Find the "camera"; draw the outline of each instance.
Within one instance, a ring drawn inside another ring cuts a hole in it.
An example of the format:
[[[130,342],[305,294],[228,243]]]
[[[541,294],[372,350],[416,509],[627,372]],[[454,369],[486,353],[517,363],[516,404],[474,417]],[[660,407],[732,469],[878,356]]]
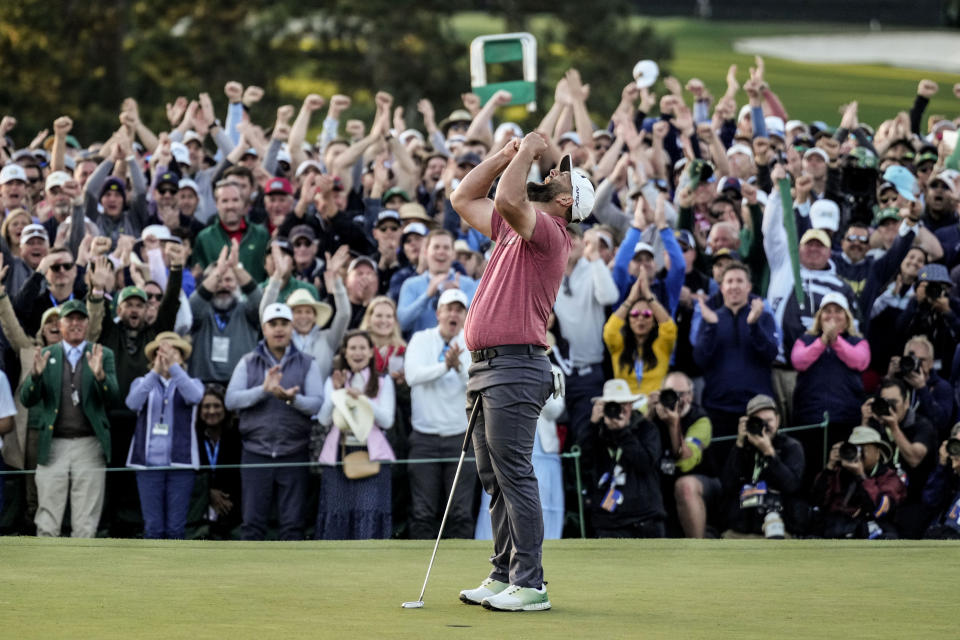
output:
[[[676,409],[679,399],[678,393],[672,389],[664,389],[660,392],[659,399],[659,404],[669,411],[672,411]]]
[[[603,412],[604,416],[610,419],[616,419],[620,418],[622,411],[622,407],[620,403],[616,402],[605,402],[603,408]]]
[[[960,456],[960,439],[956,438],[950,438],[947,442],[946,448],[948,455],[953,456]]]
[[[844,442],[839,449],[839,456],[841,460],[850,463],[854,462],[859,458],[860,452],[857,446],[848,442]]]
[[[755,416],[751,416],[747,418],[746,427],[746,431],[750,434],[756,436],[762,435],[767,425],[763,419]]]
[[[925,295],[928,300],[933,301],[943,296],[946,289],[944,283],[940,282],[927,282],[926,291]]]
[[[891,414],[893,409],[889,402],[884,398],[880,396],[876,396],[871,406],[872,413],[878,417],[883,417]]]
[[[920,363],[912,351],[909,354],[901,357],[899,363],[899,367],[896,375],[902,378],[914,372],[920,371]]]

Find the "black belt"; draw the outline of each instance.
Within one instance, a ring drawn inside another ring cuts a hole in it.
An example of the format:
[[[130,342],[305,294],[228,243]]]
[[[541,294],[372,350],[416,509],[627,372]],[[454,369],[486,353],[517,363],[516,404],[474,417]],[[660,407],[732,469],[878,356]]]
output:
[[[542,356],[546,354],[546,349],[540,346],[525,344],[527,345],[504,345],[477,350],[471,352],[472,361],[475,363],[490,359],[499,356],[515,355],[528,356]]]

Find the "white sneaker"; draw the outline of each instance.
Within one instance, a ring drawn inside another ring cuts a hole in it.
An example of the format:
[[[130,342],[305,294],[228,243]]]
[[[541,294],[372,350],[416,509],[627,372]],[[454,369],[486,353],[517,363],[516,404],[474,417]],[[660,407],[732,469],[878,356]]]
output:
[[[501,582],[488,577],[475,589],[468,589],[460,592],[460,600],[466,604],[479,605],[485,598],[496,595],[509,587],[507,583]]]
[[[538,589],[512,585],[497,594],[483,599],[481,603],[487,609],[503,611],[526,611],[549,610],[551,606],[545,586]]]

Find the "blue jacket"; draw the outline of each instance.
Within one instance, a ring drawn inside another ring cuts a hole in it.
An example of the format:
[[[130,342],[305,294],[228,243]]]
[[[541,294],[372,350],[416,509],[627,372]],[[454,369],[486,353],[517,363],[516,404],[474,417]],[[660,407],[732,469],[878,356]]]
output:
[[[657,278],[651,285],[651,292],[667,309],[672,317],[675,315],[684,281],[686,265],[682,251],[672,229],[667,228],[660,231],[660,236],[670,260],[670,268],[665,277]],[[641,240],[641,230],[630,225],[615,256],[612,276],[620,292],[620,297],[617,303],[617,307],[625,300],[636,279],[629,274],[629,264],[633,258],[635,245]]]
[[[799,425],[811,425],[823,421],[823,412],[828,411],[830,423],[859,424],[861,417],[860,408],[864,399],[864,391],[860,372],[850,368],[838,357],[833,349],[828,347],[812,365],[804,371],[798,372],[794,396],[794,424]],[[820,337],[805,332],[799,339],[808,346]],[[863,338],[843,334],[843,338],[852,346],[861,342]]]
[[[436,312],[436,304],[444,286],[439,287],[437,291],[432,297],[428,297],[427,293],[431,276],[428,270],[423,273],[406,279],[401,286],[399,295],[397,317],[404,335],[408,336],[417,331],[431,328],[437,325]],[[455,269],[451,268],[449,275],[450,281],[459,275],[459,287],[466,295],[471,303],[479,283],[469,277],[458,273]]]
[[[705,385],[702,404],[705,408],[733,413],[744,412],[747,403],[754,395],[761,394],[773,395],[771,376],[771,366],[778,352],[773,316],[765,310],[756,323],[751,325],[746,322],[751,303],[756,296],[751,294],[746,305],[735,316],[725,305],[714,309],[718,316],[718,323],[704,322],[693,351],[694,360],[704,373]]]

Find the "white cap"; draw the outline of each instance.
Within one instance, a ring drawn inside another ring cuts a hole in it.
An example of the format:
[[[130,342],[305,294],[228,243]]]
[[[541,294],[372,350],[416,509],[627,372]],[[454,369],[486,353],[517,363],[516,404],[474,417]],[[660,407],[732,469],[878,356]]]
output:
[[[182,142],[185,145],[190,142],[195,141],[202,145],[203,138],[195,131],[189,130],[184,134]]]
[[[180,238],[173,236],[168,228],[164,225],[155,224],[146,226],[142,231],[141,236],[141,241],[145,240],[148,236],[152,236],[162,242],[169,241],[177,243],[181,243]]]
[[[300,164],[297,168],[295,173],[295,177],[299,177],[309,168],[313,168],[322,173],[323,172],[323,168],[320,163],[314,160],[306,160]]]
[[[55,187],[61,187],[68,181],[72,180],[72,176],[68,173],[64,171],[54,171],[47,176],[45,183],[45,189],[48,191]]]
[[[840,211],[838,205],[832,200],[824,198],[815,201],[811,207],[809,214],[811,224],[814,229],[826,229],[835,232],[839,229]]]
[[[952,170],[946,170],[937,174],[933,179],[929,180],[928,185],[938,181],[945,184],[950,195],[955,198],[957,197],[957,192],[956,185],[954,180],[956,171]]]
[[[818,147],[812,147],[804,152],[803,156],[804,160],[812,155],[817,155],[821,157],[825,163],[830,163],[829,155],[822,149]]]
[[[572,221],[580,221],[591,215],[595,200],[595,195],[594,188],[590,180],[577,169],[572,166],[572,157],[568,154],[561,159],[559,166],[560,173],[566,171],[570,172],[573,199],[572,216]]]
[[[558,143],[562,145],[563,142],[568,141],[572,142],[578,146],[581,146],[581,140],[579,136],[576,132],[572,131],[568,131],[560,136]]]
[[[281,148],[277,153],[276,158],[277,162],[284,162],[289,165],[292,161],[291,156],[289,152],[286,148]]]
[[[647,252],[654,256],[656,255],[655,250],[651,244],[641,241],[635,245],[633,252],[634,256],[641,252]]]
[[[399,134],[397,137],[401,144],[407,144],[411,138],[415,138],[423,142],[425,141],[423,134],[419,131],[412,128],[408,128]]]
[[[23,228],[20,238],[20,246],[22,247],[26,246],[28,240],[38,237],[44,239],[49,245],[49,237],[45,227],[39,224],[29,224]]]
[[[191,165],[189,150],[183,142],[171,142],[170,147],[171,153],[175,161],[180,164]]]
[[[193,190],[195,194],[199,195],[199,188],[196,182],[189,178],[182,178],[178,184],[178,189],[182,190],[186,188]]]
[[[512,138],[523,138],[523,132],[520,126],[513,122],[504,122],[497,127],[494,134],[494,140],[498,140],[508,132]]]
[[[410,222],[403,228],[402,235],[412,234],[411,233],[422,236],[426,236],[428,233],[428,229],[423,223],[419,222]]]
[[[261,323],[266,324],[272,320],[277,319],[283,319],[292,322],[293,318],[292,311],[286,304],[280,303],[274,303],[267,306],[262,313]]]
[[[726,154],[728,158],[736,153],[740,153],[748,156],[752,161],[754,157],[753,152],[751,148],[745,144],[741,143],[738,143],[733,145],[727,150]]]
[[[773,135],[775,134],[783,138],[785,133],[783,119],[777,116],[767,116],[764,120],[765,126],[769,135]]]
[[[438,307],[453,303],[459,303],[466,309],[468,308],[469,304],[466,294],[461,290],[457,288],[451,288],[443,291],[439,298],[437,305]]]
[[[748,115],[752,115],[752,107],[748,104],[744,104],[741,108],[738,114],[737,122],[738,122]]]
[[[13,163],[5,165],[0,172],[0,185],[2,185],[12,181],[18,180],[26,183],[28,180],[25,170],[18,164]]]
[[[794,129],[798,128],[802,129],[805,134],[809,134],[809,129],[808,125],[804,122],[800,120],[788,120],[785,125],[785,131],[788,133]]]
[[[820,302],[819,309],[823,309],[827,304],[836,304],[846,311],[850,312],[849,303],[845,295],[838,292],[833,291],[824,295]]]

